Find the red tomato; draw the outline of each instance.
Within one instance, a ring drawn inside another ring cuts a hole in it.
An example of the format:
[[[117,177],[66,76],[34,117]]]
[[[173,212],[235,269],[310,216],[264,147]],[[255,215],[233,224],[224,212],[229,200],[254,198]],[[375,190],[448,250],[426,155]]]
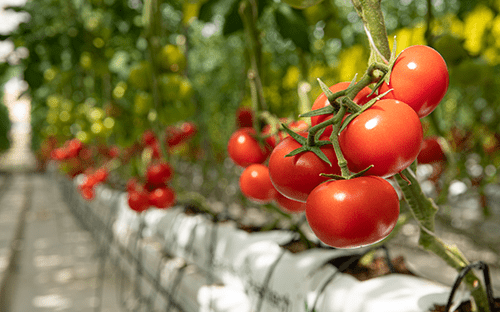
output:
[[[95,197],[95,191],[93,187],[89,187],[83,185],[79,187],[79,190],[81,195],[85,200],[90,201],[94,199]]]
[[[395,62],[390,75],[390,80],[388,85],[384,82],[380,88],[380,93],[383,93],[390,89],[394,89],[383,98],[396,99],[405,103],[414,109],[420,118],[427,116],[435,109],[444,96],[448,88],[449,80],[449,75],[446,64],[442,56],[435,50],[428,46],[416,45],[409,47],[402,51]]]
[[[160,187],[158,188],[157,188],[149,194],[149,204],[161,209],[169,208],[170,207],[174,204],[175,200],[175,191],[168,187]]]
[[[353,248],[375,243],[386,237],[393,229],[397,222],[399,214],[399,201],[397,193],[391,184],[382,178],[373,176],[366,176],[348,180],[330,181],[321,184],[310,193],[306,205],[306,216],[311,229],[322,242],[330,246],[338,248]]]
[[[236,114],[236,124],[237,128],[252,127],[253,127],[253,120],[254,116],[252,109],[248,107],[241,107],[237,109]]]
[[[102,168],[97,169],[92,175],[97,182],[98,183],[105,182],[107,179],[109,175],[108,169],[104,167],[100,167]]]
[[[228,145],[228,153],[230,158],[238,165],[242,167],[246,167],[251,164],[258,163],[263,163],[267,158],[270,152],[269,146],[262,147],[254,136],[255,136],[255,129],[247,127],[239,129],[233,133],[229,140]]]
[[[417,162],[423,164],[427,164],[435,162],[438,162],[446,160],[446,157],[440,144],[437,137],[433,136],[432,137],[428,137],[423,140],[421,149],[417,157]]]
[[[407,167],[416,159],[421,147],[423,136],[421,123],[416,113],[407,105],[396,100],[387,99],[379,101],[349,123],[339,136],[340,146],[345,157],[348,162],[349,169],[354,172],[359,172],[371,165],[375,165],[365,174],[387,177],[397,174]]]
[[[292,214],[295,213],[300,213],[306,210],[306,203],[293,200],[286,197],[281,194],[281,193],[277,192],[277,194],[275,198],[275,201],[278,206],[283,212]]]
[[[131,192],[136,190],[139,189],[138,179],[134,177],[131,178],[130,177],[126,184],[126,188],[127,192]]]
[[[137,212],[141,212],[147,210],[149,207],[149,196],[148,192],[144,191],[131,191],[133,192],[128,192],[128,204],[131,209]]]
[[[329,179],[321,176],[320,173],[335,174],[340,175],[341,173],[335,153],[331,144],[325,145],[320,148],[333,165],[331,167],[312,152],[308,151],[289,157],[284,156],[288,154],[302,145],[291,137],[287,137],[275,147],[271,154],[269,161],[269,169],[271,181],[276,189],[287,198],[301,202],[306,202],[307,197],[312,190],[320,183]],[[300,133],[302,136],[306,137],[308,133]]]
[[[157,162],[148,166],[146,173],[146,178],[147,182],[151,184],[156,185],[164,184],[171,180],[173,176],[173,168],[166,162]]]
[[[157,138],[155,133],[151,130],[145,130],[143,134],[141,140],[143,146],[149,146],[157,142]]]
[[[167,127],[166,132],[166,141],[168,146],[173,147],[178,145],[188,140],[194,136],[197,132],[197,128],[195,124],[191,122],[183,122],[180,127],[171,126]]]
[[[239,183],[241,191],[247,198],[255,202],[262,204],[268,203],[272,201],[275,197],[277,192],[270,180],[269,173],[269,169],[265,165],[259,164],[252,164],[245,168],[243,172],[240,176]]]
[[[373,91],[369,88],[365,87],[357,94],[353,101],[361,105],[366,104],[370,99],[375,96],[369,97],[367,96]],[[312,110],[320,109],[330,105],[326,95],[322,92],[317,98],[313,104]],[[315,116],[311,117],[311,126],[314,126],[333,117],[332,113],[331,114],[323,115]],[[331,86],[329,89],[334,93],[347,89],[351,82],[341,82]],[[330,135],[332,131],[332,126],[330,126],[325,129],[324,135]]]

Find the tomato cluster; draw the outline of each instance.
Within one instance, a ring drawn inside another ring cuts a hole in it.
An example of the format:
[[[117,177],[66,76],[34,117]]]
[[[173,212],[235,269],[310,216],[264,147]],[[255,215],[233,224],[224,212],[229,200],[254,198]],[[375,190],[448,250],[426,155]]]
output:
[[[339,248],[351,248],[372,244],[385,238],[395,228],[399,215],[399,197],[394,187],[386,179],[399,174],[418,158],[425,162],[429,157],[423,147],[438,149],[434,141],[423,140],[423,129],[420,119],[433,111],[446,93],[449,79],[445,61],[434,49],[424,46],[414,46],[403,51],[395,60],[378,90],[372,90],[369,83],[365,86],[342,82],[332,86],[315,100],[312,111],[305,115],[311,118],[311,129],[303,128],[288,136],[279,138],[279,143],[258,136],[253,128],[243,128],[236,131],[228,142],[229,157],[237,164],[246,168],[240,178],[240,188],[244,195],[259,203],[291,201],[296,212],[305,210],[309,225],[318,238],[327,245]],[[444,155],[435,156],[442,160]],[[268,158],[268,167],[264,165]]]

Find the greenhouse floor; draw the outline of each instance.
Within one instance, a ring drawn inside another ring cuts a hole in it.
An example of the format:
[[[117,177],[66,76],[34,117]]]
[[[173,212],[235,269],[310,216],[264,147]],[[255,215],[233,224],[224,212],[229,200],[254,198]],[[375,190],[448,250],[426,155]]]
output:
[[[70,212],[67,206],[63,201],[56,183],[50,181],[48,175],[21,173],[0,175],[0,216],[0,280],[2,287],[0,293],[0,311],[120,311],[115,293],[114,272],[108,263],[105,276],[100,276],[100,264],[99,249],[89,232],[82,229]]]

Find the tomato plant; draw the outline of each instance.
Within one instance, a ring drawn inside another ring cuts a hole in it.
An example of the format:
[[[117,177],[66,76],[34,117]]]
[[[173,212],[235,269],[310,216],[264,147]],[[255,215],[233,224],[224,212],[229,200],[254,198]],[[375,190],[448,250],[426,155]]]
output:
[[[241,191],[246,197],[255,202],[260,203],[268,203],[272,201],[275,197],[277,192],[270,180],[269,171],[268,167],[264,165],[260,164],[252,164],[245,168],[243,172],[240,176],[239,183]]]
[[[395,226],[399,216],[399,201],[397,193],[391,184],[382,178],[374,176],[366,176],[348,180],[328,181],[316,187],[309,195],[306,205],[306,217],[311,228],[320,240],[327,245],[338,248],[353,248],[375,243],[388,236]]]
[[[238,166],[245,167],[255,163],[263,163],[267,158],[270,152],[269,146],[261,144],[255,137],[256,133],[254,129],[249,127],[245,127],[237,130],[231,135],[227,147],[229,156]]]
[[[422,126],[416,113],[407,105],[399,101],[391,99],[381,100],[352,120],[342,132],[339,137],[340,146],[345,157],[348,162],[349,169],[354,172],[362,171],[371,165],[374,166],[365,174],[388,177],[398,173],[407,167],[416,159],[421,147],[423,136]]]
[[[320,183],[329,179],[320,175],[321,173],[334,174],[340,174],[340,170],[334,150],[331,144],[322,146],[321,150],[331,162],[332,166],[320,159],[317,155],[310,151],[306,151],[290,157],[284,157],[294,150],[301,147],[301,144],[291,137],[287,137],[276,146],[270,155],[269,164],[269,171],[271,180],[276,189],[283,195],[288,198],[301,202],[305,202],[310,192]],[[298,133],[305,137],[307,133]]]
[[[396,60],[391,71],[388,84],[383,83],[380,89],[381,94],[392,89],[384,98],[389,98],[401,101],[413,108],[420,118],[427,116],[435,109],[444,96],[448,88],[449,82],[449,76],[446,63],[440,54],[435,50],[429,46],[415,45],[403,50]]]
[[[172,179],[173,173],[173,168],[167,162],[162,161],[151,164],[147,169],[146,174],[146,178],[147,182],[156,185],[164,184],[168,182]]]

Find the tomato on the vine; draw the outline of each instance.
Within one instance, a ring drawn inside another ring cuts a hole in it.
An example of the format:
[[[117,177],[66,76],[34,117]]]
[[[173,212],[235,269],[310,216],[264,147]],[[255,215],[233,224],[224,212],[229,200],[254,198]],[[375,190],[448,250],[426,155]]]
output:
[[[281,125],[277,123],[277,132],[275,135],[271,135],[271,126],[268,124],[263,127],[262,132],[263,136],[269,136],[265,140],[268,145],[273,148],[286,137],[289,135],[280,129]],[[288,124],[288,127],[292,130],[296,132],[301,131],[305,131],[309,127],[307,123],[303,120],[293,121]],[[287,123],[287,120],[284,118],[279,120],[282,123]]]
[[[374,175],[384,177],[389,177],[402,171],[416,159],[421,147],[423,136],[422,126],[418,117],[411,107],[399,101],[391,99],[381,100],[352,120],[349,124],[341,133],[339,137],[340,146],[344,156],[348,162],[349,169],[354,172],[360,172],[373,164],[373,168],[367,171],[366,175]]]
[[[316,187],[309,195],[306,205],[306,217],[311,228],[318,238],[327,245],[338,248],[353,248],[375,243],[388,236],[395,226],[399,216],[399,201],[398,196],[393,186],[382,178],[374,176],[367,176],[346,180],[328,181]]]
[[[286,197],[301,202],[305,202],[310,192],[320,183],[329,179],[319,175],[322,173],[340,175],[341,171],[332,145],[328,144],[321,147],[320,148],[332,164],[332,166],[322,160],[314,153],[310,151],[306,151],[290,157],[284,157],[294,150],[301,147],[301,144],[291,137],[287,137],[276,146],[272,152],[269,161],[269,170],[272,183],[279,192]],[[298,133],[306,138],[308,133]],[[323,139],[328,139],[324,136]]]
[[[366,104],[366,103],[375,96],[368,97],[372,91],[369,87],[365,87],[357,94],[353,100],[356,103],[360,105]],[[320,109],[326,107],[330,104],[324,92],[323,91],[316,99],[312,106],[312,110]],[[334,114],[325,114],[311,117],[311,126],[314,126],[320,123],[332,118]],[[351,82],[342,82],[335,84],[328,88],[334,93],[344,90],[348,88]],[[325,130],[324,135],[330,135],[332,131],[332,126],[328,126]]]
[[[173,176],[173,168],[166,162],[157,162],[152,164],[147,168],[146,173],[146,178],[147,182],[155,185],[164,184],[171,180]]]
[[[291,214],[301,213],[301,212],[305,211],[306,207],[306,203],[293,200],[288,198],[284,196],[279,192],[276,192],[275,202],[277,205],[283,212]]]
[[[448,88],[449,80],[449,75],[446,63],[442,56],[435,50],[428,46],[417,45],[409,47],[402,51],[396,60],[390,74],[389,80],[389,84],[383,83],[380,88],[380,94],[392,89],[384,98],[389,99],[395,99],[404,102],[414,109],[420,118],[427,116],[435,109],[444,96]]]
[[[270,180],[269,173],[269,169],[265,165],[259,164],[252,164],[245,168],[243,172],[240,176],[239,183],[241,191],[247,198],[255,202],[263,204],[271,202],[275,197],[277,192]]]
[[[128,204],[131,209],[137,212],[141,212],[147,210],[149,207],[149,194],[147,191],[141,190],[138,190],[134,191],[128,192]]]
[[[249,127],[245,127],[237,130],[231,136],[228,143],[228,153],[230,158],[238,165],[242,167],[246,167],[255,163],[263,163],[267,158],[270,152],[270,149],[268,145],[263,146],[255,137],[256,133],[254,129]]]
[[[156,207],[157,208],[163,209],[171,207],[174,204],[175,200],[175,191],[170,188],[166,186],[162,186],[164,187],[159,187],[149,193],[149,204]]]
[[[439,138],[435,136],[430,136],[423,140],[421,149],[417,157],[418,163],[423,164],[427,164],[435,162],[438,162],[446,160],[446,157],[441,146],[439,142]]]

